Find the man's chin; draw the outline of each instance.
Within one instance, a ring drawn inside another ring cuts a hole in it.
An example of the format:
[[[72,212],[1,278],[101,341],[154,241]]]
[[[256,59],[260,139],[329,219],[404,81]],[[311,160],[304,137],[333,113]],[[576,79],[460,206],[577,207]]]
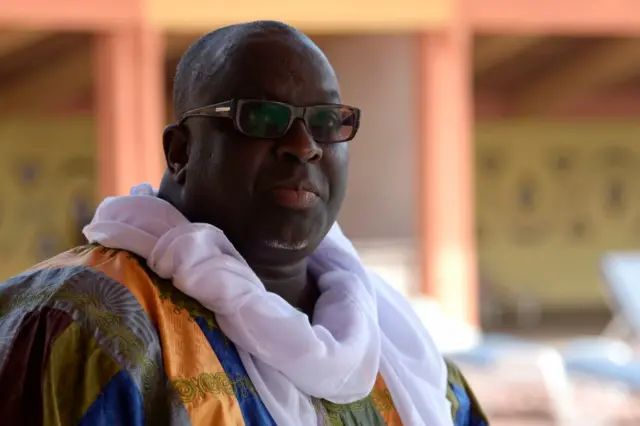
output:
[[[271,249],[283,250],[290,251],[297,251],[304,250],[308,248],[309,244],[308,240],[303,240],[293,241],[287,240],[269,239],[265,240],[263,244],[267,247]]]
[[[295,251],[314,249],[317,244],[323,239],[326,232],[324,224],[324,217],[320,215],[314,215],[313,217],[280,215],[280,216],[265,217],[263,222],[259,224],[259,229],[254,228],[254,236],[259,238],[263,246],[267,248]]]
[[[250,265],[270,265],[273,267],[280,265],[284,266],[294,264],[303,260],[312,254],[317,245],[305,240],[283,240],[271,238],[255,240],[249,247],[242,247],[241,253]]]

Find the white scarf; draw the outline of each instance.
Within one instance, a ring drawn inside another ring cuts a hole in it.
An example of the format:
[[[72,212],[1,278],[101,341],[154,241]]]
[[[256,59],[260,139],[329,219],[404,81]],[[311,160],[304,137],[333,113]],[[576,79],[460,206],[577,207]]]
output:
[[[208,224],[191,223],[176,209],[164,200],[157,198],[150,184],[133,187],[130,196],[106,198],[98,208],[92,222],[83,230],[87,240],[112,248],[124,249],[145,258],[150,268],[162,278],[172,279],[174,286],[214,313],[220,328],[235,345],[246,370],[267,409],[279,426],[309,426],[317,424],[317,417],[310,396],[341,404],[351,403],[364,398],[372,391],[378,372],[383,376],[404,426],[452,426],[450,406],[446,398],[446,367],[434,343],[407,301],[377,276],[364,268],[354,248],[336,223],[310,258],[310,271],[316,278],[321,294],[314,309],[313,322],[276,294],[268,292],[260,280],[220,230]]]

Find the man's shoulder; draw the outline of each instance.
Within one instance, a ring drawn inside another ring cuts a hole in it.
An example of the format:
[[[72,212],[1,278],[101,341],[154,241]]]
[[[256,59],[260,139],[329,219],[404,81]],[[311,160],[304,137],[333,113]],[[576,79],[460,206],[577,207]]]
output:
[[[85,245],[75,247],[65,252],[59,254],[38,264],[26,271],[28,273],[44,269],[56,269],[68,267],[84,267],[93,269],[98,272],[106,273],[108,275],[117,275],[117,271],[122,271],[134,268],[141,268],[144,260],[130,252],[123,250],[109,248],[96,243],[90,243]]]
[[[46,261],[0,284],[0,361],[3,353],[8,350],[7,342],[29,340],[42,333],[42,339],[51,342],[66,334],[85,337],[75,339],[77,343],[97,339],[101,344],[107,342],[114,347],[141,348],[151,345],[158,346],[154,319],[149,313],[148,307],[159,297],[151,279],[135,257],[128,252],[110,250],[98,245],[89,245],[70,250]],[[109,339],[119,339],[117,345]]]
[[[152,287],[152,281],[142,262],[129,252],[114,250],[95,244],[90,244],[69,250],[43,262],[7,280],[0,285],[0,319],[9,313],[27,312],[47,306],[70,304],[77,308],[88,303],[99,310],[106,311],[117,308],[113,303],[151,294],[153,291],[144,291],[145,287]]]
[[[7,385],[17,383],[19,389],[42,389],[52,407],[60,407],[60,424],[93,424],[95,415],[115,408],[109,404],[128,410],[127,415],[143,416],[150,420],[170,416],[168,407],[155,401],[166,401],[167,380],[164,370],[162,344],[151,306],[158,302],[158,294],[149,275],[136,257],[128,252],[110,250],[100,246],[92,245],[77,248],[48,260],[0,284],[0,383]],[[139,395],[146,405],[140,405],[137,399],[124,401],[132,395]],[[73,388],[73,394],[65,391]]]

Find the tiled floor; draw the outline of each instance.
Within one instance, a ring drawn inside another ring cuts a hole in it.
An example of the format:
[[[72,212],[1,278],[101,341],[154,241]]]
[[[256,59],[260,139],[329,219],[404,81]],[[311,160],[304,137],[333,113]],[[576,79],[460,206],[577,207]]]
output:
[[[517,389],[505,386],[494,376],[490,374],[482,375],[474,371],[468,378],[489,418],[491,426],[630,426],[640,426],[640,400],[624,394],[619,391],[607,390],[599,383],[579,381],[572,381],[572,391],[575,416],[563,423],[554,421],[551,415],[553,410],[542,383],[532,383]]]
[[[553,410],[542,380],[531,379],[520,385],[509,385],[509,373],[502,375],[508,379],[503,381],[494,371],[471,369],[460,366],[465,373],[471,385],[489,417],[491,426],[640,426],[640,396],[632,397],[601,382],[585,381],[574,378],[570,380],[570,399],[573,403],[575,416],[564,422],[554,421],[550,414]],[[577,321],[549,324],[544,327],[524,333],[513,329],[498,330],[503,333],[517,334],[526,339],[545,343],[558,347],[577,336],[598,335],[602,330],[608,318],[581,318]]]
[[[553,421],[553,404],[545,389],[544,382],[536,377],[530,377],[514,385],[509,370],[500,372],[478,369],[473,369],[460,365],[462,369],[489,417],[491,426],[640,426],[640,396],[633,397],[602,382],[585,381],[575,378],[570,379],[569,397],[574,409],[574,416],[564,422]],[[559,345],[567,339],[560,335],[555,336],[538,336],[536,340],[543,341],[552,345]],[[521,372],[512,366],[513,374],[517,375]]]

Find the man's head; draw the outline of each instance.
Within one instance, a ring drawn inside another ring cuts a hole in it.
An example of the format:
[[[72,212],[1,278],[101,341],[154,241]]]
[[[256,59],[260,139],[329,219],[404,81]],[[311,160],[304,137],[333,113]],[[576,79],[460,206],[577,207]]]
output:
[[[334,110],[291,108],[341,103],[338,84],[334,71],[325,56],[313,42],[300,32],[282,23],[268,21],[242,24],[222,28],[205,36],[191,46],[180,61],[174,84],[174,105],[177,124],[165,129],[164,146],[168,167],[160,192],[192,221],[210,223],[220,228],[247,259],[257,263],[287,263],[302,259],[314,250],[335,221],[345,194],[347,180],[348,152],[346,143],[325,143],[320,136]],[[185,113],[210,105],[231,101],[216,110],[217,117],[196,115],[183,120]],[[274,122],[263,123],[274,119],[289,130],[275,138],[260,138],[254,134],[274,134]],[[250,99],[282,102],[285,106],[241,103]],[[321,126],[314,129],[314,120]],[[236,115],[242,107],[242,117]],[[261,122],[251,122],[256,116]]]

